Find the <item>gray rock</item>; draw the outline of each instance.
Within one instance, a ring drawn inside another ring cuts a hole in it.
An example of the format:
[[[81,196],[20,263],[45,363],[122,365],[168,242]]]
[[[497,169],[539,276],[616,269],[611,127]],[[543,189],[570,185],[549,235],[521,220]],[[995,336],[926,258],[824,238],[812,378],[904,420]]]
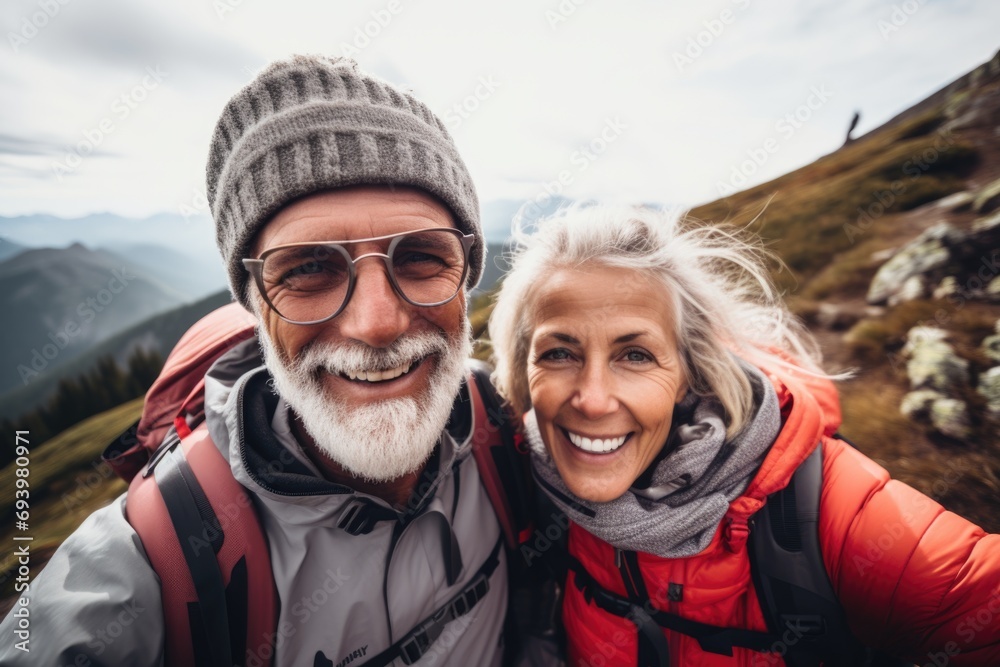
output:
[[[958,284],[957,279],[953,276],[946,276],[934,290],[933,295],[933,299],[943,299],[958,292]]]
[[[867,301],[872,304],[886,303],[890,297],[901,291],[905,282],[910,278],[944,266],[948,263],[951,257],[949,246],[960,242],[963,237],[962,233],[947,223],[940,223],[928,229],[900,250],[888,261],[880,267],[871,284],[867,296]]]
[[[985,287],[985,291],[987,295],[993,298],[1000,298],[1000,274],[991,280]]]
[[[967,361],[957,356],[952,348],[945,340],[946,332],[932,327],[914,327],[907,335],[907,342],[902,353],[910,357],[907,363],[907,373],[912,389],[933,389],[946,394],[969,383],[969,365]]]
[[[909,419],[924,419],[929,417],[932,404],[936,401],[947,397],[936,391],[925,389],[910,392],[905,395],[900,406],[900,412]]]
[[[987,402],[987,409],[993,416],[1000,417],[1000,366],[996,366],[981,374],[978,385],[977,392],[983,396]]]
[[[971,229],[974,233],[989,232],[1000,226],[1000,210],[991,215],[980,217],[974,221]]]
[[[971,206],[975,199],[975,194],[971,192],[963,191],[946,196],[936,202],[935,206],[942,209],[957,212],[968,210]]]
[[[958,439],[965,439],[969,437],[971,430],[967,404],[957,399],[943,398],[933,402],[930,409],[931,422],[935,429],[946,436]]]
[[[922,275],[912,275],[904,281],[898,292],[889,296],[888,301],[889,306],[894,306],[900,303],[921,298],[925,296],[927,289],[926,281]]]
[[[985,355],[995,363],[1000,363],[1000,335],[992,335],[986,337],[982,342],[982,347]]]
[[[922,344],[932,342],[945,341],[948,336],[948,332],[940,328],[927,326],[914,326],[908,332],[906,338],[906,344],[902,351],[904,355],[910,354],[915,347]]]
[[[971,207],[975,212],[983,214],[988,213],[1000,208],[1000,178],[986,185],[979,191]]]

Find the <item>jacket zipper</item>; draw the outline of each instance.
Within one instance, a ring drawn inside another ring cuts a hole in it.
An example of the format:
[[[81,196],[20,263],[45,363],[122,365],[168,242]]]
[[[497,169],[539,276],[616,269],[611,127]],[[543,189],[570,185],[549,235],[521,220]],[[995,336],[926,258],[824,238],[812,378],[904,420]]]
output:
[[[635,604],[642,606],[648,605],[650,608],[654,608],[639,567],[637,553],[631,551],[626,553],[615,547],[615,561],[624,582],[628,598]],[[674,646],[670,643],[672,634],[668,632],[665,634],[670,665],[677,665]],[[637,649],[641,642],[641,632],[637,632]],[[660,628],[660,632],[664,632],[664,629]]]
[[[243,428],[245,415],[244,400],[244,392],[246,385],[250,380],[241,383],[237,391],[237,425],[239,454],[244,468],[253,481],[264,490],[275,495],[292,497],[299,496],[322,495],[354,495],[354,490],[342,485],[338,485],[342,490],[334,490],[324,493],[311,491],[291,492],[276,490],[263,482],[251,467],[246,455],[245,429]]]

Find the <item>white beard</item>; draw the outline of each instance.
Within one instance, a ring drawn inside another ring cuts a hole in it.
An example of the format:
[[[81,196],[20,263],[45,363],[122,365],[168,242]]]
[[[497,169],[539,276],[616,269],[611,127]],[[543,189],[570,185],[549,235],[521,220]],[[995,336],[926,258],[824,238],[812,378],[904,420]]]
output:
[[[463,332],[453,340],[445,334],[421,333],[404,334],[387,348],[372,348],[362,344],[317,344],[307,346],[303,353],[286,365],[263,327],[258,328],[259,341],[277,393],[287,402],[321,451],[351,474],[369,482],[387,482],[417,471],[426,463],[441,435],[466,372],[465,361],[472,352],[471,325],[464,317]],[[382,400],[348,410],[327,394],[319,379],[325,373],[390,369],[422,358],[436,353],[436,366],[429,376],[427,389],[411,396]]]

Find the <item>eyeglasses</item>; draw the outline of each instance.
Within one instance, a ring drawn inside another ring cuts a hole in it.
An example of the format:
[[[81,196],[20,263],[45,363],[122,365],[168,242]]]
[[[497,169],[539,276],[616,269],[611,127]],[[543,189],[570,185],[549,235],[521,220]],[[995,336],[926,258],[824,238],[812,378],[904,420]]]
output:
[[[309,325],[323,323],[339,315],[349,302],[356,284],[356,264],[367,257],[380,258],[385,264],[390,282],[396,293],[411,305],[424,307],[444,305],[456,297],[467,276],[469,252],[475,242],[475,236],[452,228],[430,228],[370,238],[344,241],[293,243],[268,249],[257,259],[245,258],[241,261],[253,278],[266,303],[285,321],[295,324]],[[389,241],[385,253],[373,252],[352,259],[346,245]]]

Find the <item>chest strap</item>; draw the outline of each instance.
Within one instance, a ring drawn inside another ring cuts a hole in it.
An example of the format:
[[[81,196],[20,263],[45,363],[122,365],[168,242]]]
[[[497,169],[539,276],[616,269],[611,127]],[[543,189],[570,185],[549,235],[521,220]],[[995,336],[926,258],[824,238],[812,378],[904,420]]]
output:
[[[613,615],[633,620],[649,618],[661,628],[681,633],[695,638],[703,651],[732,657],[734,646],[761,652],[771,651],[775,644],[782,641],[780,636],[764,632],[735,628],[727,628],[699,622],[656,609],[650,604],[640,605],[601,586],[574,556],[567,554],[567,565],[574,574],[574,583],[583,594],[586,601]]]
[[[361,667],[384,667],[399,658],[406,665],[412,665],[423,657],[441,634],[448,623],[468,613],[480,601],[486,596],[490,589],[489,579],[499,564],[499,555],[504,542],[504,537],[502,532],[491,553],[466,587],[403,637],[392,645],[361,665]]]

